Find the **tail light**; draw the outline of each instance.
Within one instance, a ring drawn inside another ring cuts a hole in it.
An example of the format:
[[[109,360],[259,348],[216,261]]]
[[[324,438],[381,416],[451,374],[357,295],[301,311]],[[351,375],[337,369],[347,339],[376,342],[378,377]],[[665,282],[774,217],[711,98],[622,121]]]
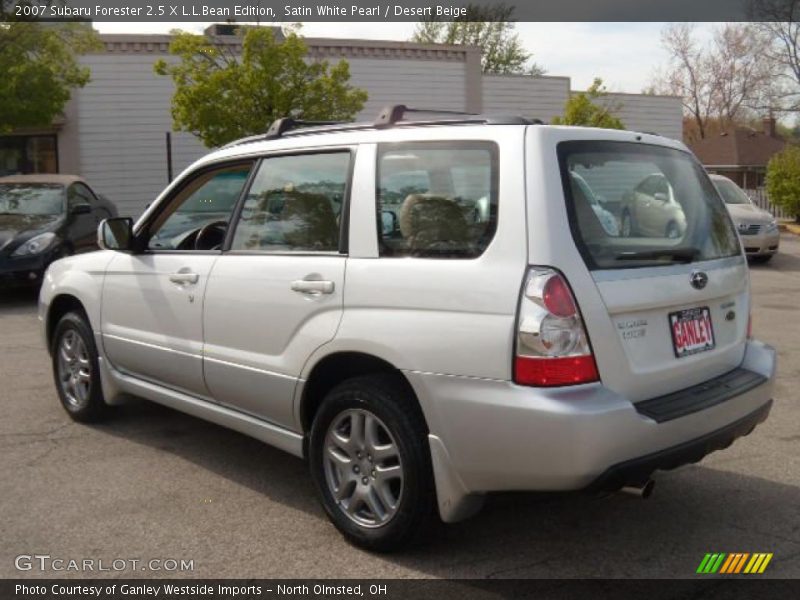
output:
[[[583,322],[572,293],[564,277],[553,269],[536,267],[528,270],[522,292],[517,327],[516,353],[514,367],[514,380],[516,384],[546,387],[572,385],[599,381],[599,375]]]

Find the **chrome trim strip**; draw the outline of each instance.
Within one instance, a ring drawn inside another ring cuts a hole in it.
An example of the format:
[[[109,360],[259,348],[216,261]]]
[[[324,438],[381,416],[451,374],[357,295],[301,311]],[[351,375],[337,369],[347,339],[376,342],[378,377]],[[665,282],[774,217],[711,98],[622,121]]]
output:
[[[146,342],[131,339],[107,333],[102,333],[103,337],[145,347],[193,358],[197,358],[199,359],[204,358],[199,354],[195,354]]]
[[[300,380],[296,377],[259,368],[214,358],[204,355],[203,360],[213,362],[218,364],[242,369],[270,376],[296,381]]]
[[[122,373],[116,370],[109,369],[108,373],[119,387],[123,391],[149,400],[190,415],[242,433],[301,458],[303,457],[303,435],[220,405],[201,400],[187,394],[165,388]]]
[[[215,358],[202,354],[194,354],[146,342],[131,339],[106,333],[102,333],[103,337],[117,340],[145,347],[193,358],[201,359],[223,365],[242,369],[259,373],[273,377],[288,379],[294,381],[299,381],[299,378],[281,373],[271,371]]]
[[[636,268],[595,270],[590,273],[595,282],[617,281],[688,274],[695,270],[711,271],[733,267],[746,264],[746,259],[741,255],[708,261],[683,264]]]

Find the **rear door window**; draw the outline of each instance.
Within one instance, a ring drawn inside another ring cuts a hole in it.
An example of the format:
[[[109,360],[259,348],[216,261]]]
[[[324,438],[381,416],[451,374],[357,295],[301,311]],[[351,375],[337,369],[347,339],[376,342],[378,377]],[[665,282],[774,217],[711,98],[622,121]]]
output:
[[[380,255],[386,257],[404,257],[464,259],[480,256],[493,238],[497,224],[497,147],[491,142],[409,142],[380,145],[378,157],[378,227]]]
[[[740,251],[738,240],[728,213],[703,169],[689,153],[665,147],[623,142],[580,142],[559,143],[558,153],[573,236],[590,269],[617,269],[703,261],[738,255]],[[608,219],[613,219],[613,227],[609,227]],[[602,204],[602,212],[596,207]],[[586,185],[575,185],[579,181]]]

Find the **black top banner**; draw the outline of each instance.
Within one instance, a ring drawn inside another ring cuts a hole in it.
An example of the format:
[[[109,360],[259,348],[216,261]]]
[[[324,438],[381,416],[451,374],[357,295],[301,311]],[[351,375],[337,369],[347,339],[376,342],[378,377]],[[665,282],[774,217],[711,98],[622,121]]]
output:
[[[162,22],[208,21],[265,22],[336,21],[394,22],[437,19],[442,21],[463,20],[468,15],[467,6],[483,6],[499,4],[514,8],[513,19],[519,21],[558,22],[562,21],[595,22],[683,21],[694,22],[771,21],[798,20],[794,14],[796,0],[518,0],[447,0],[440,2],[420,0],[2,0],[5,19],[68,20]]]

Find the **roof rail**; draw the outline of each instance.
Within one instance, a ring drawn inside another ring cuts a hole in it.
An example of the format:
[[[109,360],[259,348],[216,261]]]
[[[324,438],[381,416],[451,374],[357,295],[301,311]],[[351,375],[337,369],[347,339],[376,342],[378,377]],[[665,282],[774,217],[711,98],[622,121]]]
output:
[[[468,116],[473,117],[478,116],[474,113],[449,110],[411,108],[403,104],[388,105],[383,108],[378,115],[373,124],[376,127],[387,127],[395,124],[400,121],[402,121],[407,113],[424,113],[436,115],[446,115],[467,117]]]
[[[352,124],[351,122],[343,121],[321,121],[301,120],[288,117],[283,117],[272,122],[266,133],[247,136],[233,141],[221,147],[223,149],[237,146],[243,144],[280,138],[285,133],[294,129],[305,127],[345,125]]]
[[[341,125],[348,122],[342,121],[324,121],[318,120],[316,121],[295,119],[290,117],[284,117],[273,121],[263,139],[272,139],[281,137],[286,132],[290,130],[302,127],[322,126],[331,125]]]
[[[446,125],[469,124],[504,125],[538,125],[543,123],[538,119],[529,119],[518,116],[490,116],[473,113],[449,110],[410,108],[404,104],[384,106],[374,122],[329,121],[319,121],[301,120],[290,117],[279,118],[273,121],[266,133],[242,138],[231,142],[221,148],[229,148],[243,144],[280,138],[289,133],[304,134],[303,128],[309,128],[308,133],[338,132],[355,130],[388,128],[397,125]],[[432,115],[431,117],[417,120],[405,120],[404,117],[409,113]]]
[[[445,124],[470,123],[493,124],[518,124],[525,125],[542,123],[516,116],[489,116],[468,112],[450,110],[415,108],[411,108],[402,104],[384,106],[373,123],[374,128],[383,128],[390,127],[403,121],[407,113],[430,114],[435,118],[418,121],[408,121],[409,124],[418,123],[440,123]],[[443,116],[446,118],[436,118],[436,116]]]

